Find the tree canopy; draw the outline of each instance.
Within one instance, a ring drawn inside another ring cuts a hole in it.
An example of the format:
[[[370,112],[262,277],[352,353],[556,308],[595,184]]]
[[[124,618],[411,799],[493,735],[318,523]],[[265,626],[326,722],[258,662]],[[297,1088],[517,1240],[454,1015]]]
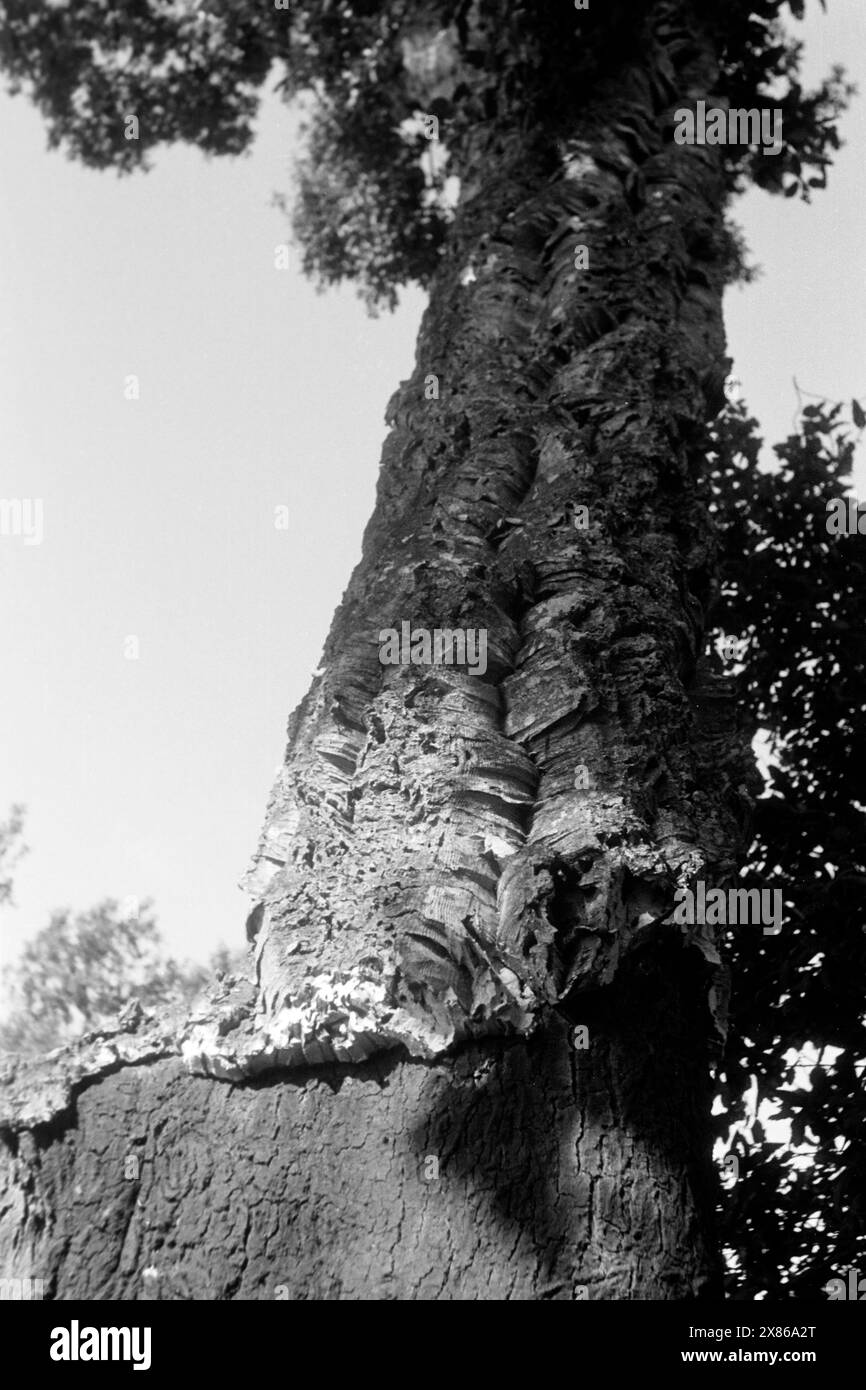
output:
[[[438,263],[452,211],[445,180],[463,177],[487,128],[514,121],[536,126],[551,148],[593,101],[600,83],[629,44],[639,54],[651,0],[607,0],[579,12],[566,0],[540,6],[532,0],[208,0],[121,0],[54,0],[36,7],[27,0],[0,3],[0,64],[13,90],[27,91],[46,119],[49,142],[92,167],[126,172],[148,167],[153,151],[162,143],[184,141],[216,155],[242,153],[251,143],[262,88],[273,73],[286,99],[302,97],[307,117],[307,146],[298,166],[295,229],[307,272],[325,284],[352,278],[371,305],[394,302],[397,287],[411,280],[426,286]],[[839,144],[836,120],[848,89],[839,68],[814,92],[805,92],[800,81],[801,44],[783,32],[782,16],[803,17],[804,0],[694,0],[695,19],[714,32],[721,61],[720,94],[734,107],[775,107],[783,112],[784,145],[779,155],[769,160],[744,147],[730,147],[723,153],[732,190],[752,180],[771,191],[807,197],[824,182],[831,153]],[[434,115],[440,124],[439,157],[434,162],[419,112]],[[668,40],[688,52],[694,33],[677,30],[677,6],[672,5]],[[674,104],[692,96],[672,86],[667,98]]]

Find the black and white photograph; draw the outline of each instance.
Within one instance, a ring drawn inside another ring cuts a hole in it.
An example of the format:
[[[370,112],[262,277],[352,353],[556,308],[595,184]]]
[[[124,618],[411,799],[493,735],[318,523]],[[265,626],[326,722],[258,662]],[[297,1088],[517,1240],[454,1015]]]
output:
[[[31,1367],[47,1375],[220,1373],[220,1349],[196,1350],[195,1326],[234,1340],[306,1335],[286,1303],[568,1302],[583,1340],[605,1337],[607,1373],[716,1363],[807,1364],[827,1382],[866,1290],[866,12],[863,0],[0,0],[0,788],[0,1316]],[[269,1303],[253,1323],[205,1305]]]

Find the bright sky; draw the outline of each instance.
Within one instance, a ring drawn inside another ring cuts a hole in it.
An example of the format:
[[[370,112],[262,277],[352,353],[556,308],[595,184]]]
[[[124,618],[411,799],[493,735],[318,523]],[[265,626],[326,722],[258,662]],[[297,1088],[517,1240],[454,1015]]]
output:
[[[47,149],[41,120],[23,99],[0,98],[0,497],[43,499],[43,544],[0,537],[0,625],[7,673],[0,699],[0,820],[14,800],[26,804],[29,853],[16,874],[17,909],[4,913],[0,951],[9,960],[56,906],[85,909],[104,897],[153,897],[167,942],[175,954],[205,957],[218,942],[241,945],[248,903],[236,885],[254,847],[274,772],[283,755],[287,714],[305,693],[372,507],[387,399],[411,370],[423,296],[407,292],[397,314],[371,321],[350,290],[319,297],[295,269],[275,270],[273,249],[289,236],[282,213],[270,204],[275,189],[290,192],[295,123],[274,97],[265,101],[254,151],[246,159],[210,161],[189,148],[164,150],[150,175],[126,178],[86,171]],[[866,286],[861,241],[866,222],[866,110],[861,99],[843,121],[846,148],[811,207],[753,192],[738,211],[763,279],[728,298],[729,345],[748,403],[773,441],[788,433],[796,407],[792,383],[837,398],[866,397]],[[813,0],[805,27],[811,81],[840,59],[866,92],[866,21],[861,0],[831,0],[826,18]],[[140,378],[140,400],[123,395],[130,374]],[[275,507],[288,507],[289,529],[275,529]]]

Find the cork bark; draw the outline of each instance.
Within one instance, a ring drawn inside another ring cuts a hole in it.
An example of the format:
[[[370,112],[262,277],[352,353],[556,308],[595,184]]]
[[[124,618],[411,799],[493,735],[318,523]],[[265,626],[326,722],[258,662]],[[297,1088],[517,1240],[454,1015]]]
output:
[[[480,121],[464,153],[460,204],[419,337],[415,372],[392,397],[375,512],[312,687],[290,721],[288,746],[248,881],[255,987],[229,984],[189,1020],[135,1018],[36,1069],[9,1068],[0,1119],[6,1138],[0,1192],[0,1254],[13,1272],[44,1278],[56,1298],[697,1298],[717,1290],[709,1127],[711,1051],[723,1020],[724,976],[713,927],[673,925],[674,891],[700,878],[721,886],[735,873],[749,796],[730,701],[700,655],[715,554],[702,477],[704,425],[720,407],[726,366],[722,320],[724,179],[718,148],[673,144],[673,109],[712,92],[717,77],[711,45],[685,4],[653,5],[636,59],[623,61],[566,131]],[[382,664],[380,632],[411,628],[484,630],[487,668]],[[139,1155],[140,1178],[124,1176],[124,1161]]]

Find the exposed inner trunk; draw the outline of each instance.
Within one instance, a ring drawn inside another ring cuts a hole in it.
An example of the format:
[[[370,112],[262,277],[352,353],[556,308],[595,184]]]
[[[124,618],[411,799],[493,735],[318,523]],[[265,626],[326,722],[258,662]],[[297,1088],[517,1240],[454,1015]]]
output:
[[[67,1112],[3,1145],[0,1174],[0,1269],[8,1276],[44,1278],[46,1295],[60,1299],[688,1299],[719,1294],[711,1237],[712,1188],[703,1129],[709,1104],[705,1013],[700,986],[678,953],[633,961],[613,988],[583,1002],[589,1048],[574,1048],[567,1020],[556,1014],[529,1040],[470,1043],[453,1061],[411,1062],[398,1050],[357,1065],[291,1069],[235,1086],[188,1074],[177,1059],[126,1067],[83,1089]]]

